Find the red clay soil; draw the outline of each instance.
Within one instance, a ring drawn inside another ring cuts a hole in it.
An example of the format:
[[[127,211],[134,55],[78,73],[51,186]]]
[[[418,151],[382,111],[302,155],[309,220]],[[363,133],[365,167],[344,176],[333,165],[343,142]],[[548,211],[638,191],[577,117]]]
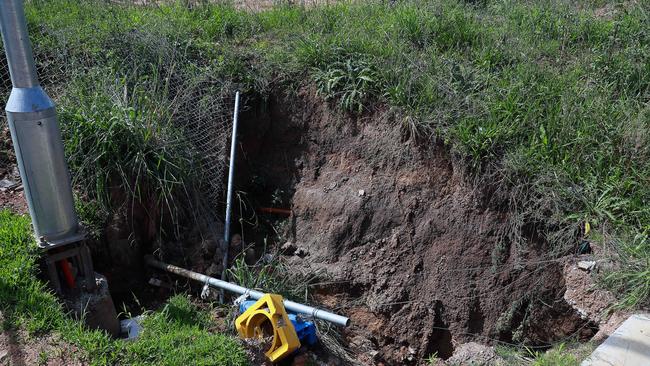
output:
[[[20,184],[20,178],[17,167],[9,130],[5,125],[0,130],[0,179],[6,179]],[[23,214],[27,213],[28,209],[26,203],[22,187],[18,186],[11,189],[6,189],[0,188],[0,209],[8,209],[16,213]]]
[[[365,364],[424,364],[424,359],[434,353],[443,358],[450,357],[456,344],[472,341],[483,343],[512,342],[541,345],[573,335],[586,339],[594,334],[593,324],[584,320],[563,300],[564,286],[561,264],[548,258],[547,245],[533,235],[524,235],[528,242],[519,246],[511,245],[506,234],[510,215],[481,188],[471,184],[463,170],[443,145],[424,146],[404,139],[397,123],[384,118],[380,112],[362,119],[348,118],[332,112],[312,91],[304,91],[297,97],[270,101],[270,112],[249,113],[244,124],[244,148],[250,159],[260,161],[265,178],[293,194],[291,224],[286,237],[298,251],[289,259],[295,266],[327,271],[335,284],[320,288],[318,298],[325,304],[351,317],[353,326],[343,332],[358,361]]]
[[[15,213],[22,214],[27,214],[28,210],[23,190],[12,190],[10,191],[0,191],[0,209],[8,209]]]
[[[28,335],[27,332],[21,330],[5,329],[0,332],[0,365],[37,365],[60,366],[68,366],[87,365],[88,363],[82,360],[80,350],[76,347],[63,341],[56,335]],[[0,319],[2,315],[0,312]]]

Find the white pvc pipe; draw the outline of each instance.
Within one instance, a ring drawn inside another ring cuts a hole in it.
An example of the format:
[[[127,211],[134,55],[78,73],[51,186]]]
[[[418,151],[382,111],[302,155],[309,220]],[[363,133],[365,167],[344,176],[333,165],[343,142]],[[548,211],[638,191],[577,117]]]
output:
[[[247,288],[228,282],[221,280],[156,260],[153,256],[147,255],[145,259],[146,264],[159,269],[201,282],[221,289],[242,295],[246,295],[256,300],[260,299],[265,293]],[[351,323],[349,318],[326,311],[302,304],[287,300],[282,301],[286,309],[293,312],[308,315],[318,319],[328,321],[341,326],[347,326]]]
[[[228,180],[227,193],[226,211],[224,231],[224,242],[222,250],[223,254],[222,273],[221,279],[225,279],[226,273],[228,266],[228,255],[230,240],[230,231],[232,211],[232,200],[235,162],[236,154],[236,145],[238,121],[239,104],[240,94],[238,90],[236,93],[233,120],[233,128],[232,132],[230,156]]]

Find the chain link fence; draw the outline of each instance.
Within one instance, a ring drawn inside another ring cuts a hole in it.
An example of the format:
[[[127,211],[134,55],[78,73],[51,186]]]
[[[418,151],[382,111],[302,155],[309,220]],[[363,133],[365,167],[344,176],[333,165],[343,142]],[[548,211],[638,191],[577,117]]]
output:
[[[200,196],[198,200],[206,213],[214,213],[222,203],[224,192],[224,181],[231,130],[235,85],[216,76],[214,63],[204,58],[195,45],[190,44],[189,39],[173,29],[174,22],[156,3],[116,2],[96,1],[98,13],[75,14],[71,17],[98,17],[88,22],[66,21],[66,14],[62,13],[42,20],[34,9],[44,5],[43,1],[34,0],[26,2],[28,25],[40,82],[48,94],[56,103],[65,139],[74,125],[67,125],[62,114],[75,116],[85,109],[99,108],[97,105],[77,105],[88,101],[75,96],[81,94],[104,100],[112,106],[117,106],[127,120],[145,120],[152,132],[150,139],[163,138],[155,132],[158,124],[169,124],[182,133],[182,138],[171,141],[157,141],[159,148],[173,150],[180,141],[190,145],[179,147],[191,154],[191,189]],[[15,174],[15,161],[4,113],[2,113],[0,136],[0,178],[20,179]],[[3,49],[1,50],[0,73],[0,99],[6,101],[12,87]],[[76,188],[87,178],[88,169],[75,172],[73,168],[72,178]],[[145,6],[150,19],[144,21],[137,17]],[[91,1],[82,1],[87,10]],[[119,114],[108,115],[107,118],[119,118]],[[69,160],[74,153],[66,150]],[[169,177],[161,177],[161,185]]]

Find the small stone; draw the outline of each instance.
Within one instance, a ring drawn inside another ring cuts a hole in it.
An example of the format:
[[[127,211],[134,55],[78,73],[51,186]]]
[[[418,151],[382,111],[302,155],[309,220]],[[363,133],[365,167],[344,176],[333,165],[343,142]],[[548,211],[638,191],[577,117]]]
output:
[[[4,190],[12,188],[16,186],[17,184],[17,183],[8,179],[1,179],[0,182],[0,191],[4,191]]]
[[[595,261],[579,261],[577,265],[578,267],[579,268],[586,271],[590,271],[595,267],[596,263]]]
[[[302,258],[303,257],[305,257],[308,253],[306,249],[302,247],[298,247],[295,252],[294,255],[295,255]]]
[[[216,263],[212,263],[208,268],[206,271],[206,275],[210,276],[211,277],[220,277],[221,275],[222,269],[222,265]]]
[[[256,260],[256,256],[255,249],[251,247],[246,250],[245,256],[245,260],[247,264],[251,265],[255,264]]]
[[[368,351],[370,352],[368,353],[373,360],[377,360],[379,355],[379,352],[376,350],[370,350],[372,351]]]
[[[242,242],[242,240],[241,235],[237,234],[234,234],[231,239],[230,244],[230,248],[237,250],[241,250]]]
[[[496,352],[493,347],[488,346],[473,342],[458,345],[454,350],[453,355],[448,359],[446,364],[459,365],[495,365],[502,366],[507,364]]]
[[[8,352],[7,350],[3,350],[1,351],[0,352],[0,362],[2,362],[6,360],[4,359],[8,356]]]
[[[265,253],[262,258],[263,262],[269,264],[267,263],[272,263],[274,259],[274,255],[270,253]]]
[[[303,353],[304,354],[300,354],[294,357],[292,364],[294,366],[302,366],[306,365],[309,360],[308,359],[307,355]]]
[[[201,241],[200,247],[202,252],[204,256],[209,257],[213,256],[216,250],[219,246],[218,242],[214,240],[210,239],[205,239]]]
[[[282,245],[281,249],[283,254],[288,255],[293,255],[296,250],[297,249],[294,243],[290,241],[289,241]]]
[[[172,289],[173,287],[173,286],[159,279],[155,278],[150,278],[148,282],[150,285],[154,286],[168,289]]]

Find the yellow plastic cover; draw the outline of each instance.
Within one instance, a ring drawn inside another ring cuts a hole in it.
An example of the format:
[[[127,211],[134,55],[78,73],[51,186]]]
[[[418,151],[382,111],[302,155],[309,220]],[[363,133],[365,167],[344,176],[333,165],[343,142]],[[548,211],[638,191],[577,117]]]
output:
[[[300,347],[300,342],[292,323],[289,319],[283,304],[283,299],[281,295],[273,294],[267,294],[262,297],[235,320],[235,326],[241,338],[261,338],[271,335],[267,333],[273,332],[273,338],[271,348],[264,354],[274,363],[279,361],[292,353]]]

